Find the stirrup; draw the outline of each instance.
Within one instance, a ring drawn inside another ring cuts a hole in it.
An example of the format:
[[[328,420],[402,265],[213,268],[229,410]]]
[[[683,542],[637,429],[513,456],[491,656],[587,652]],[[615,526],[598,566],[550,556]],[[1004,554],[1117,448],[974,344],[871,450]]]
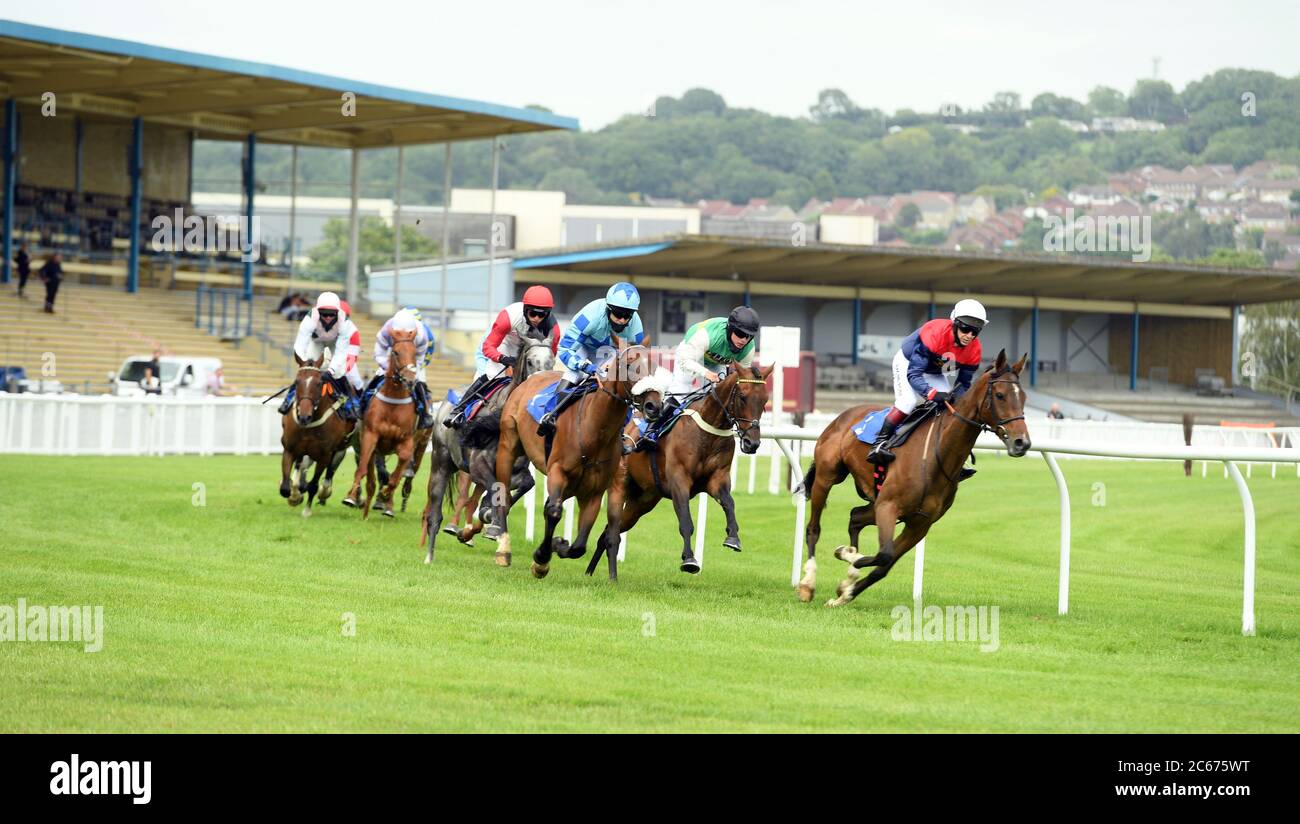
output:
[[[868,460],[879,465],[887,465],[895,460],[896,456],[881,443],[874,446],[868,456]]]

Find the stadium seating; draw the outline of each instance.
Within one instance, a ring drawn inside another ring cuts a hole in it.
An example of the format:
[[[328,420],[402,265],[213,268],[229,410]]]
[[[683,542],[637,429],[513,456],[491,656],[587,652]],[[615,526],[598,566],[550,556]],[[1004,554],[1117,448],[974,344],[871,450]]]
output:
[[[1201,395],[1192,389],[1180,390],[1176,388],[1139,392],[1088,389],[1056,386],[1051,389],[1054,394],[1144,421],[1163,422],[1181,422],[1184,413],[1191,413],[1197,423],[1216,425],[1223,421],[1254,423],[1273,422],[1280,426],[1300,426],[1300,417],[1290,415],[1273,403],[1265,399],[1248,397],[1220,397]]]
[[[116,371],[129,355],[150,353],[159,346],[168,354],[220,357],[228,392],[251,394],[273,391],[285,382],[281,373],[259,362],[250,342],[240,348],[222,342],[193,327],[193,294],[145,288],[133,295],[116,288],[86,286],[65,281],[59,293],[54,316],[42,312],[43,289],[39,281],[29,282],[27,296],[20,300],[10,287],[0,292],[0,360],[7,364],[25,366],[30,376],[41,376],[42,353],[54,352],[56,376],[69,391],[99,393],[107,391],[107,373]]]

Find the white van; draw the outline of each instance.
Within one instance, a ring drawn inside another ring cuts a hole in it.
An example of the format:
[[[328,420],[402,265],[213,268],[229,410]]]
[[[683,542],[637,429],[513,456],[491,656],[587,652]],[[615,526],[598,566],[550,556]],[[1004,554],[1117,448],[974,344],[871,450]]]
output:
[[[189,397],[205,397],[208,393],[207,387],[214,374],[222,368],[222,360],[212,357],[164,356],[159,358],[160,371],[159,388],[162,395]],[[112,372],[108,376],[113,385],[112,395],[123,396],[142,395],[146,394],[141,382],[153,359],[150,354],[128,356],[115,376]]]

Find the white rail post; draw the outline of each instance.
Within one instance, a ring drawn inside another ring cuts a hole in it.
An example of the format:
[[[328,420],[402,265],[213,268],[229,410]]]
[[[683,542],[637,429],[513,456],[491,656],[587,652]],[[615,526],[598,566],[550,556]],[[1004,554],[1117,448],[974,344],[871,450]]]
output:
[[[791,586],[797,586],[800,579],[801,566],[805,552],[805,530],[804,525],[806,514],[806,502],[808,491],[801,488],[802,478],[801,453],[801,441],[792,440],[793,452],[791,464],[792,486],[795,491],[795,501],[794,549],[792,561]]]
[[[529,471],[534,481],[534,487],[528,491],[524,497],[525,519],[525,541],[534,541],[537,503],[537,498],[542,486],[537,480],[537,473],[535,468],[530,465]]]
[[[1056,482],[1060,498],[1060,561],[1058,607],[1058,614],[1064,615],[1068,612],[1071,532],[1071,516],[1069,495],[1067,485],[1055,457],[1050,452],[1042,452],[1043,456]]]
[[[770,467],[768,484],[769,488],[769,494],[774,495],[779,494],[779,490],[781,474],[781,463],[783,452],[788,451],[784,445],[778,440],[775,442],[780,449],[773,449],[772,454]]]
[[[912,596],[914,602],[920,602],[922,598],[923,587],[924,565],[925,549],[926,539],[923,538],[916,546],[914,552],[914,575]]]
[[[1254,604],[1255,586],[1255,512],[1250,491],[1235,462],[1228,461],[1227,465],[1239,492],[1242,501],[1244,520],[1244,551],[1242,633],[1245,636],[1254,636],[1256,632]]]
[[[757,470],[758,450],[750,455],[749,468],[747,483],[747,491],[749,495],[755,494]]]
[[[698,505],[695,529],[695,547],[694,551],[696,558],[702,569],[705,544],[705,532],[707,525],[707,506],[709,498],[708,493],[701,493],[698,497]]]

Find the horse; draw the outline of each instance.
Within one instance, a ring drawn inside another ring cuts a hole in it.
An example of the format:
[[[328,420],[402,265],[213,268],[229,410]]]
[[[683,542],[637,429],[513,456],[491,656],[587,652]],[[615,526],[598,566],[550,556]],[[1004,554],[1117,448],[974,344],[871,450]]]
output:
[[[426,563],[432,563],[436,538],[443,518],[444,494],[455,513],[459,506],[459,483],[452,482],[463,472],[481,491],[470,500],[482,500],[482,490],[494,487],[496,467],[497,436],[499,432],[501,411],[519,386],[531,376],[549,371],[555,362],[549,342],[526,337],[508,386],[490,396],[475,417],[464,424],[460,431],[442,425],[454,406],[444,402],[439,408],[433,428],[431,463],[426,506],[423,515],[421,543],[427,546]],[[515,463],[510,474],[511,505],[534,488],[535,483],[526,459],[521,456]],[[475,531],[472,517],[467,515],[465,526],[457,537],[463,543],[471,543]],[[495,537],[499,528],[494,520],[485,531],[486,537]],[[509,565],[509,558],[497,553],[495,557],[499,565]],[[488,521],[489,508],[480,509],[481,521]]]
[[[828,426],[816,442],[813,463],[803,481],[802,490],[811,500],[811,516],[805,531],[807,556],[798,590],[799,599],[807,603],[814,597],[816,584],[815,548],[821,532],[820,521],[831,488],[852,473],[858,494],[867,503],[852,509],[849,521],[849,545],[837,548],[834,555],[850,564],[847,576],[826,606],[843,606],[886,575],[899,558],[922,540],[954,502],[961,468],[983,430],[997,434],[1013,457],[1022,457],[1032,445],[1024,419],[1024,394],[1018,380],[1027,358],[1009,366],[1004,349],[960,398],[917,426],[905,443],[895,449],[896,456],[878,493],[873,479],[875,464],[866,460],[871,446],[858,440],[852,428],[877,406],[861,405],[843,412]],[[872,523],[878,527],[879,552],[873,556],[863,556],[856,550],[861,531]],[[865,579],[858,580],[858,568],[876,567]],[[895,539],[894,524],[901,521],[906,527]]]
[[[768,398],[766,382],[774,367],[761,371],[753,366],[748,370],[736,369],[688,405],[672,429],[661,437],[654,453],[637,452],[625,457],[622,494],[624,500],[621,529],[628,532],[665,497],[672,500],[683,542],[680,570],[694,574],[701,570],[691,545],[694,527],[690,512],[690,498],[705,491],[721,505],[727,520],[727,534],[723,546],[741,552],[734,501],[731,495],[731,466],[735,449],[733,430],[745,455],[757,452],[762,437],[758,422]],[[587,574],[592,575],[606,545],[600,544],[588,563]],[[634,437],[638,427],[632,422],[627,429],[628,438]]]
[[[375,457],[391,453],[397,453],[398,463],[393,474],[380,490],[378,501],[385,516],[393,517],[392,498],[398,480],[403,474],[413,455],[416,418],[414,392],[417,370],[416,360],[415,331],[393,331],[390,357],[384,380],[368,405],[362,420],[358,463],[352,487],[342,503],[357,508],[362,478],[366,480],[366,497],[362,505],[364,519],[368,517],[375,490]]]
[[[304,489],[307,495],[307,505],[301,515],[310,518],[312,502],[318,491],[320,504],[324,505],[331,494],[333,475],[345,457],[354,426],[335,413],[347,398],[333,399],[333,389],[322,377],[321,367],[323,356],[309,363],[294,356],[299,367],[295,379],[295,405],[291,411],[282,416],[282,480],[279,491],[292,507],[301,504]],[[306,482],[306,471],[314,465],[315,469],[311,482]],[[323,471],[325,475],[324,485],[318,485]],[[297,468],[297,479],[291,479]]]
[[[623,505],[621,472],[626,471],[622,461],[623,430],[632,409],[639,409],[648,420],[654,421],[662,410],[662,389],[652,377],[651,352],[645,344],[621,348],[592,387],[561,416],[549,446],[526,407],[534,396],[557,379],[554,374],[534,375],[511,393],[500,416],[500,434],[496,460],[496,483],[488,494],[493,508],[493,523],[501,528],[496,555],[508,565],[512,547],[507,519],[512,499],[498,492],[509,484],[518,457],[523,455],[547,477],[545,528],[541,543],[533,554],[532,575],[539,579],[547,576],[552,553],[562,558],[577,558],[585,554],[587,540],[596,520],[602,497],[608,491],[607,525],[597,542],[608,556],[610,580],[616,580],[616,551],[609,551],[618,541]],[[562,504],[570,496],[578,500],[579,518],[577,537],[572,545],[553,534],[563,513]]]

